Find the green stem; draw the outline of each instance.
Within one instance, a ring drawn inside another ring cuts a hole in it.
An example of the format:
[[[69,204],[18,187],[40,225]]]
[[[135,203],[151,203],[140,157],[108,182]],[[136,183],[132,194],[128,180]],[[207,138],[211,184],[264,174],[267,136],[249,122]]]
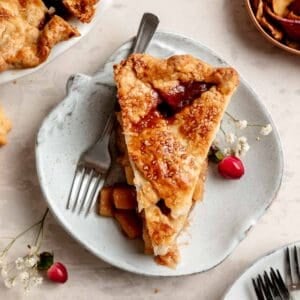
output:
[[[230,113],[226,111],[225,114],[231,118],[234,122],[238,122],[239,120],[233,117]]]
[[[41,221],[40,227],[34,244],[37,248],[38,250],[36,251],[40,251],[39,250],[41,246],[41,243],[43,239],[44,227],[44,223],[47,215],[49,211],[48,207],[47,210],[46,210],[44,215]]]
[[[41,220],[35,223],[29,227],[25,230],[20,233],[9,243],[8,244],[1,253],[0,257],[4,256],[13,245],[16,241],[18,239],[25,234],[38,225],[41,224],[41,226],[43,226],[45,219],[49,211],[49,209],[47,208]]]
[[[263,127],[266,125],[256,124],[249,124],[246,126],[251,127]]]
[[[226,133],[224,129],[223,130],[222,126],[221,124],[220,129],[223,134],[225,138],[226,137]]]

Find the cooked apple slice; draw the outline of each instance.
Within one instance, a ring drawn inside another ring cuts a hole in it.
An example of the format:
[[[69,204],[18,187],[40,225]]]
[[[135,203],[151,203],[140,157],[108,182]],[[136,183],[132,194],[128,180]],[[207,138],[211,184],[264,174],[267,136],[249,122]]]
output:
[[[271,34],[272,37],[279,41],[282,40],[283,36],[283,33],[274,25],[270,23],[264,15],[265,12],[264,7],[264,2],[261,0],[259,0],[258,8],[256,14],[256,18],[260,24],[267,32]]]
[[[274,13],[279,16],[282,17],[286,16],[288,13],[289,12],[288,7],[294,0],[272,0],[272,5]]]
[[[256,15],[256,11],[257,12],[260,1],[261,0],[252,0],[251,3],[252,8]]]
[[[267,13],[271,18],[279,23],[281,23],[280,24],[285,32],[289,38],[296,41],[300,41],[300,21],[298,20],[283,18],[274,14],[270,8],[266,5],[264,8]]]
[[[138,208],[137,207],[136,192],[134,188],[129,186],[118,186],[114,187],[113,192],[113,198],[114,206],[118,209],[130,210]]]
[[[295,20],[299,20],[300,22],[300,15],[296,15],[294,12],[290,11],[286,17],[288,19]]]
[[[134,239],[138,238],[142,236],[142,224],[136,212],[132,211],[121,210],[117,210],[114,215],[116,220],[117,220],[126,236],[130,239]]]
[[[103,187],[99,195],[99,213],[101,216],[112,217],[113,215],[114,210],[113,199],[113,187]]]

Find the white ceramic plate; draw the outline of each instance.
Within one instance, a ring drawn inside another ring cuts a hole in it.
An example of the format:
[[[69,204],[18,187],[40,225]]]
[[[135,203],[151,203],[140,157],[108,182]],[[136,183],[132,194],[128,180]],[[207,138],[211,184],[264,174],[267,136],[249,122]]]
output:
[[[181,247],[182,261],[175,270],[156,265],[150,256],[143,255],[141,242],[129,240],[123,236],[113,220],[101,217],[94,212],[86,219],[66,211],[65,207],[78,157],[83,151],[95,142],[102,129],[108,113],[114,105],[115,91],[112,74],[112,66],[127,55],[132,42],[127,42],[115,52],[101,71],[93,77],[78,74],[68,81],[68,94],[65,100],[56,107],[44,121],[38,134],[36,149],[36,157],[38,174],[44,195],[53,213],[68,232],[94,254],[115,266],[133,272],[149,275],[174,276],[204,271],[217,265],[225,259],[245,236],[249,229],[265,211],[275,197],[281,182],[283,167],[282,151],[277,131],[267,111],[256,95],[242,79],[239,87],[232,100],[229,111],[235,115],[253,122],[272,123],[274,131],[261,142],[253,142],[251,150],[245,160],[246,174],[240,181],[230,181],[221,179],[216,173],[215,168],[210,167],[204,202],[197,205],[193,213],[189,234],[181,237],[184,245]],[[225,63],[208,49],[194,41],[178,35],[166,33],[157,33],[148,50],[153,56],[166,57],[175,54],[189,53],[206,61],[213,65],[225,65]],[[248,140],[255,140],[257,133],[247,129]],[[116,180],[121,171],[114,170],[109,178]]]
[[[300,242],[296,242],[272,251],[259,259],[252,265],[239,277],[228,291],[222,300],[238,300],[236,299],[251,300],[256,299],[255,293],[252,284],[252,278],[257,278],[258,274],[262,274],[265,270],[269,271],[271,267],[275,269],[279,269],[284,279],[285,277],[286,268],[285,261],[286,257],[285,251],[287,247],[300,246]],[[294,296],[300,296],[300,292],[297,291]],[[299,299],[298,297],[294,299]]]
[[[102,14],[108,6],[111,0],[102,0],[97,4],[95,16],[92,21],[88,24],[84,24],[76,20],[69,21],[71,24],[77,27],[81,35],[78,37],[71,38],[70,40],[60,43],[53,48],[49,56],[45,62],[38,66],[34,68],[30,68],[17,70],[11,70],[0,72],[0,84],[6,83],[10,81],[15,80],[24,76],[32,73],[38,70],[53,60],[61,54],[80,41],[80,39],[84,37],[96,24]]]

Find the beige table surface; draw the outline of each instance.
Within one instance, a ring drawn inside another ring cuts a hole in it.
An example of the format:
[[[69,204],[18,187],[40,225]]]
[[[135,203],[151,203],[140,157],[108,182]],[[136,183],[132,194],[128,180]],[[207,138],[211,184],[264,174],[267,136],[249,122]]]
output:
[[[285,156],[285,168],[283,184],[279,194],[269,210],[229,258],[219,266],[207,273],[177,278],[147,278],[121,271],[103,262],[90,254],[69,236],[51,216],[48,220],[45,244],[45,248],[54,250],[57,259],[66,263],[70,273],[70,280],[63,286],[46,283],[25,297],[19,290],[7,290],[0,282],[0,299],[14,300],[21,299],[174,299],[218,300],[244,269],[260,256],[271,249],[300,238],[300,143],[299,139],[300,117],[300,57],[292,56],[272,46],[259,35],[249,20],[242,0],[150,0],[114,0],[110,8],[89,35],[73,48],[39,71],[20,80],[0,86],[0,101],[13,121],[14,127],[9,138],[9,145],[0,150],[0,226],[1,248],[7,241],[2,238],[14,235],[39,218],[46,207],[37,179],[35,167],[34,146],[35,136],[42,120],[55,105],[61,101],[65,93],[65,82],[70,75],[77,72],[92,74],[98,70],[113,50],[125,40],[134,35],[140,18],[143,12],[150,11],[160,16],[161,22],[160,29],[186,35],[195,39],[212,49],[238,70],[256,91],[269,109],[280,132]],[[21,243],[17,247],[17,251],[22,251],[25,245]]]

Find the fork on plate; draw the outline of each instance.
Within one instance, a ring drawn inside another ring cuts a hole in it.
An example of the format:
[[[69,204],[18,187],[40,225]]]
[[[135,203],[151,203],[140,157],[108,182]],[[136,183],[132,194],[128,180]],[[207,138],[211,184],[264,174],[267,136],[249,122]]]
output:
[[[278,269],[275,270],[271,267],[269,273],[265,270],[262,275],[260,274],[254,279],[252,279],[252,283],[258,300],[297,300],[291,293],[296,290],[300,290],[300,270],[299,249],[295,246],[291,249],[287,247],[285,255],[286,279],[286,284],[284,281]]]
[[[96,201],[96,196],[104,185],[105,179],[111,164],[111,158],[109,150],[109,143],[112,130],[114,126],[115,117],[113,111],[108,118],[101,136],[98,141],[80,156],[73,179],[66,206],[66,208],[73,212],[77,211],[79,215],[84,209],[86,217]],[[150,13],[145,13],[142,18],[134,45],[132,49],[132,53],[143,53],[149,44],[154,34],[159,23],[158,17]]]

